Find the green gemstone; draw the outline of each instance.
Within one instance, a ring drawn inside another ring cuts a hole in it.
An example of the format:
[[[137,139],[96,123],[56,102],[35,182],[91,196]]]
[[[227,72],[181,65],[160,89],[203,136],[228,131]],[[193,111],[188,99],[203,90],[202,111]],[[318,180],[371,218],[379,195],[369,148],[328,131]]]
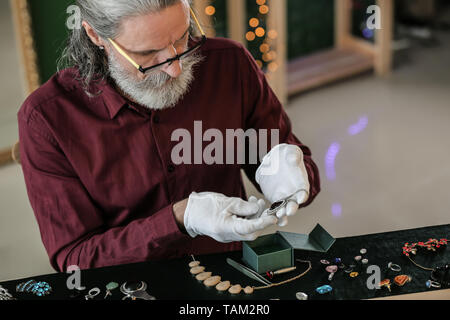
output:
[[[106,285],[106,289],[110,291],[115,289],[118,288],[119,285],[117,284],[119,283],[111,282]]]

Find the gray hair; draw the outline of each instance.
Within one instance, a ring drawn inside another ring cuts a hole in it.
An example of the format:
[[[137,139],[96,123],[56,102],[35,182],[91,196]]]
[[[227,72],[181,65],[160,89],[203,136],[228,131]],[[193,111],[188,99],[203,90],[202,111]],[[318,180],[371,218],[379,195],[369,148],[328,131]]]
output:
[[[109,38],[114,39],[120,34],[121,29],[121,24],[124,19],[150,13],[158,12],[166,8],[184,1],[190,5],[191,0],[77,0],[76,3],[80,10],[82,21],[86,21],[92,27],[99,37],[105,39]],[[102,81],[107,79],[109,73],[108,60],[104,50],[102,50],[95,45],[88,36],[84,28],[74,28],[69,38],[67,44],[58,63],[58,70],[68,67],[77,67],[79,74],[78,80],[81,82],[86,93],[91,96],[99,93],[94,93],[90,92],[90,87],[92,83]]]

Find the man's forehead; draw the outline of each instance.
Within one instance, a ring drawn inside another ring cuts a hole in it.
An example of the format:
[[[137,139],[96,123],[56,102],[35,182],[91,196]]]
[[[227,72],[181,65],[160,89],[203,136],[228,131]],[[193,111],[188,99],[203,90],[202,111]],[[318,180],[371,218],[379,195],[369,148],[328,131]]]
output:
[[[159,12],[128,18],[122,23],[120,35],[116,39],[119,43],[127,49],[136,52],[157,49],[161,49],[178,40],[186,31],[189,26],[190,17],[189,8],[182,2],[166,8]]]

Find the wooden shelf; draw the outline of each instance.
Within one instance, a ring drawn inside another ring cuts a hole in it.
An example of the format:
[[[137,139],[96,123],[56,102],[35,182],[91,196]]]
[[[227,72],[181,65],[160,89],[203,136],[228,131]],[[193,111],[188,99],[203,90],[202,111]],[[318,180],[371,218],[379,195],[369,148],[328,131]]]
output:
[[[374,60],[373,56],[354,49],[349,48],[339,49],[335,48],[305,57],[299,58],[291,61],[287,63],[288,93],[289,96],[294,95],[307,90],[322,86],[326,84],[374,69]]]
[[[0,166],[10,163],[13,161],[12,154],[12,152],[10,148],[8,149],[4,149],[0,150]]]

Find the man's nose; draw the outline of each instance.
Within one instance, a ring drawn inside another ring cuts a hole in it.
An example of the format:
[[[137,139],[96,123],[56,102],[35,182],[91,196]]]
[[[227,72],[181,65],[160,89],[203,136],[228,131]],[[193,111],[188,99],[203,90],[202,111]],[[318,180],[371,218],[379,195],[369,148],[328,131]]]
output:
[[[162,71],[166,72],[167,74],[173,78],[177,78],[181,73],[182,72],[182,68],[181,61],[179,60],[175,60],[165,65]],[[172,58],[174,57],[178,54],[176,48],[173,46],[171,44],[168,48],[168,52],[170,52],[170,56],[166,57],[168,58]]]

